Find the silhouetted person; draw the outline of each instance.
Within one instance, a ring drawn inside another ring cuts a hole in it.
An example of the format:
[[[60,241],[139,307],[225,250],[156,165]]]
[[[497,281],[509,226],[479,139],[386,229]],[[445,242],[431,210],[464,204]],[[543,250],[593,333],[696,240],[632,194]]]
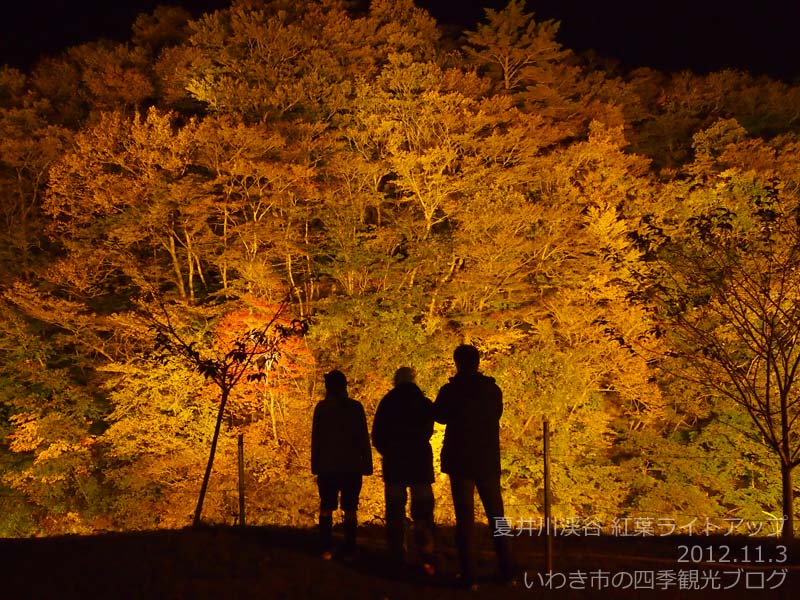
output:
[[[434,481],[433,456],[430,440],[433,430],[433,418],[432,403],[416,385],[413,369],[401,366],[394,375],[394,388],[385,395],[378,405],[373,423],[372,436],[373,445],[382,456],[385,494],[387,543],[393,559],[398,566],[405,563],[405,527],[406,505],[410,490],[411,504],[410,509],[416,546],[424,571],[430,575],[435,571],[433,554],[434,498],[431,485]]]
[[[434,405],[435,421],[446,425],[444,441],[441,456],[442,472],[449,474],[456,521],[456,540],[460,561],[462,582],[468,587],[474,584],[473,532],[474,528],[474,490],[477,489],[491,528],[502,580],[512,581],[513,574],[509,538],[502,533],[507,533],[500,483],[499,421],[503,411],[502,394],[494,379],[479,373],[479,352],[473,345],[460,345],[455,349],[454,360],[457,372],[440,390]]]
[[[339,498],[341,494],[341,507],[344,512],[344,557],[349,559],[355,557],[357,530],[357,512],[363,476],[372,474],[372,455],[364,409],[360,402],[348,398],[346,376],[336,369],[324,375],[326,397],[316,405],[313,417],[311,449],[312,473],[317,475],[320,500],[319,527],[323,559],[332,558],[333,543],[332,536],[333,513],[340,505]]]

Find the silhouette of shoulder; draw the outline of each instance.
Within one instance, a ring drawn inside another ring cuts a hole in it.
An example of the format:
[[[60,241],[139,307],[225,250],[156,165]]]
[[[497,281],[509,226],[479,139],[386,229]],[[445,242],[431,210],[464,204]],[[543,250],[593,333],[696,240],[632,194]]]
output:
[[[471,372],[469,373],[458,373],[442,386],[434,404],[434,415],[437,422],[444,424],[477,411],[491,417],[499,419],[502,414],[502,392],[493,377],[487,376],[479,372]]]

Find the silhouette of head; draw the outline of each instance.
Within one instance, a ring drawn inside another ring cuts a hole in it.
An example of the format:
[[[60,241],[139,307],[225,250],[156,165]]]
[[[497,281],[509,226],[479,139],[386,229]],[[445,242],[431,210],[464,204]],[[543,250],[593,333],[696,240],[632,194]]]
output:
[[[344,374],[338,370],[334,370],[324,375],[324,381],[327,395],[338,395],[346,393],[347,385],[347,380]]]
[[[405,383],[415,383],[415,374],[414,370],[410,367],[401,367],[397,369],[394,375],[394,384],[399,385]]]
[[[477,348],[471,345],[461,344],[455,350],[453,356],[456,367],[458,372],[476,372],[479,366],[480,358]]]

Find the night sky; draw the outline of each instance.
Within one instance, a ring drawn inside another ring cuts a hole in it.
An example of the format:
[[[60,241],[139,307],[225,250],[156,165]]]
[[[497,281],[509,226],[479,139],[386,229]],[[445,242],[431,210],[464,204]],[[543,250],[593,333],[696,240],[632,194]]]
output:
[[[560,40],[563,45],[578,51],[593,49],[599,54],[617,60],[624,67],[648,66],[667,71],[687,69],[702,73],[723,68],[737,68],[795,81],[800,75],[800,36],[796,31],[800,18],[800,0],[639,0],[528,0],[527,5],[540,19],[556,19],[562,22]],[[138,13],[152,11],[158,4],[169,4],[170,0],[33,0],[17,2],[15,6],[5,2],[0,29],[0,62],[23,68],[30,66],[40,54],[54,53],[68,46],[102,37],[121,40],[129,39],[132,23]],[[437,19],[469,26],[483,15],[483,7],[502,8],[508,0],[417,0],[417,4],[429,10]],[[228,0],[174,0],[196,16],[205,11],[228,6]]]

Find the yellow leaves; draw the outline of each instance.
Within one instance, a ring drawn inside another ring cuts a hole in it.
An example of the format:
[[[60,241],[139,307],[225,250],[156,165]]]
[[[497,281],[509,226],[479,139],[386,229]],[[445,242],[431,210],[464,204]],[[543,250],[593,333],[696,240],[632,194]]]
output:
[[[71,335],[73,343],[83,346],[83,350],[107,357],[111,351],[108,346],[113,346],[113,325],[89,311],[80,303],[45,294],[28,284],[17,282],[3,295],[30,318],[34,318],[41,322],[56,325],[62,330],[62,335]]]
[[[624,134],[624,126],[619,126],[609,127],[598,121],[592,121],[589,126],[589,141],[596,144],[607,147],[611,150],[618,151],[628,144]]]
[[[82,448],[82,444],[72,444],[62,440],[58,440],[48,445],[41,451],[37,455],[34,461],[34,465],[37,465],[45,461],[56,459],[67,453],[74,452]]]
[[[383,68],[377,79],[378,88],[391,97],[408,101],[418,99],[417,95],[429,92],[435,92],[441,90],[442,78],[441,68],[434,62],[416,62],[410,53],[389,53],[388,62]],[[424,106],[425,102],[418,102],[419,106]]]
[[[747,131],[734,119],[720,119],[710,127],[696,133],[693,138],[693,149],[700,157],[714,157],[720,154],[728,145],[740,142],[747,137]]]
[[[274,166],[267,160],[286,147],[287,142],[283,136],[274,129],[263,124],[255,125],[247,125],[234,116],[215,116],[205,118],[198,126],[195,135],[197,150],[200,160],[221,176],[228,175],[239,178],[245,178],[268,166]]]
[[[346,100],[349,84],[343,80],[347,70],[353,75],[360,70],[350,68],[349,60],[361,61],[348,52],[354,45],[351,40],[342,40],[342,29],[332,36],[326,36],[334,23],[348,31],[346,12],[335,6],[306,3],[301,6],[284,9],[278,6],[248,5],[240,3],[226,10],[205,16],[193,24],[194,33],[189,40],[193,49],[185,77],[188,91],[196,99],[207,104],[212,111],[224,114],[239,114],[251,123],[293,118],[300,114],[326,119],[340,109]]]
[[[69,506],[73,500],[71,493],[64,494],[65,489],[77,484],[78,489],[90,481],[94,468],[91,454],[95,441],[94,437],[84,435],[80,437],[63,416],[54,413],[41,417],[31,413],[19,413],[10,418],[15,428],[9,439],[11,452],[33,453],[34,460],[23,468],[6,472],[2,478],[4,483],[26,494],[29,503],[49,508],[54,501],[58,512],[63,512],[64,506]]]
[[[589,247],[595,247],[604,264],[604,268],[597,268],[592,272],[589,287],[603,290],[602,297],[608,298],[609,292],[615,301],[622,300],[626,291],[621,289],[614,290],[613,280],[630,283],[630,269],[635,267],[642,253],[634,244],[630,236],[631,224],[621,216],[615,206],[602,203],[598,205],[591,205],[585,210],[586,235],[590,238]]]
[[[186,168],[195,144],[193,137],[195,126],[193,120],[176,130],[174,123],[175,115],[162,112],[152,106],[147,112],[146,116],[139,114],[135,115],[130,131],[130,146],[126,149],[131,156],[142,168],[149,172],[165,170],[170,171],[175,175],[181,175]]]
[[[117,113],[103,114],[95,126],[76,136],[76,150],[66,155],[51,171],[50,187],[43,209],[58,220],[68,219],[75,224],[84,224],[96,217],[121,213],[127,206],[145,203],[156,191],[154,187],[168,177],[179,177],[185,171],[192,150],[191,133],[195,127],[191,122],[176,132],[172,122],[174,116],[151,107],[146,116],[137,115],[132,119]]]
[[[386,52],[408,52],[417,60],[428,60],[434,57],[435,51],[435,43],[440,39],[436,21],[429,16],[424,10],[418,9],[412,0],[372,0],[368,17],[376,34],[369,41],[376,51],[382,54]]]
[[[34,451],[44,442],[44,438],[39,434],[39,424],[36,413],[26,412],[22,412],[11,416],[8,420],[14,425],[15,430],[9,437],[10,442],[9,447],[13,452],[30,452]]]
[[[624,238],[629,228],[614,206],[606,206],[592,205],[587,208],[585,217],[587,224],[587,232],[597,238],[598,244],[601,248],[607,247],[616,250],[621,250],[630,245],[629,241]]]

